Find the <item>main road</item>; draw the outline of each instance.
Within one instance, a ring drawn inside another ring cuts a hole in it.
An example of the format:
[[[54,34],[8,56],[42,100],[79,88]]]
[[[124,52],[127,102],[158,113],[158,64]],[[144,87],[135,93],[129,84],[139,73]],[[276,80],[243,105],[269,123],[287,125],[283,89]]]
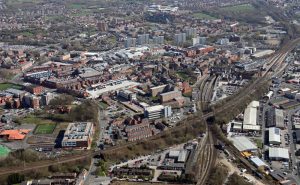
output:
[[[259,77],[253,82],[243,89],[237,94],[224,103],[221,107],[217,108],[213,111],[205,114],[200,117],[198,117],[202,115],[196,114],[193,119],[202,119],[206,120],[208,118],[213,116],[217,113],[221,112],[226,111],[239,104],[243,102],[244,97],[251,95],[266,82],[271,78],[274,73],[272,71],[275,66],[277,70],[283,62],[288,53],[292,51],[298,44],[300,40],[300,38],[298,38],[289,42],[285,45],[269,60],[269,64],[267,68],[263,73],[261,77]],[[65,163],[72,162],[92,157],[97,154],[99,154],[99,151],[88,151],[78,155],[67,156],[59,158],[55,160],[47,160],[31,163],[22,167],[18,166],[19,167],[10,167],[0,168],[0,175],[6,175],[14,173],[18,173],[48,167],[52,165]],[[140,142],[129,142],[120,146],[115,146],[107,149],[102,152],[104,153],[111,153],[120,149],[130,146],[135,145]],[[185,126],[191,122],[183,121],[183,123],[175,127],[169,129],[169,132],[173,133],[175,131],[183,129]],[[162,136],[166,133],[162,132],[164,133],[159,134],[147,139],[146,141],[152,140]]]

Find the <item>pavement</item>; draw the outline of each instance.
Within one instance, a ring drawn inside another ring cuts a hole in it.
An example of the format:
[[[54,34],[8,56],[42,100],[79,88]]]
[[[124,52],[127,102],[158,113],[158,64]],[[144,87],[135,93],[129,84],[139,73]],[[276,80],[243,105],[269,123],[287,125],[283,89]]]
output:
[[[109,184],[111,180],[111,178],[109,177],[99,177],[92,173],[97,169],[97,166],[95,164],[102,159],[98,159],[92,158],[90,167],[86,178],[84,182],[84,184],[89,185],[95,185],[104,184],[102,185]],[[106,126],[108,125],[106,117],[106,111],[104,110],[99,110],[99,119],[98,117],[99,123],[99,139],[95,142],[97,143],[97,147],[96,150],[100,150],[99,146],[101,142],[99,141],[103,139],[103,138]]]
[[[293,125],[292,120],[292,116],[295,112],[300,111],[300,107],[297,108],[292,110],[288,110],[287,113],[287,117],[288,121],[287,124],[288,132],[290,136],[290,142],[289,149],[291,156],[290,154],[291,163],[291,167],[293,167],[297,166],[298,159],[297,159],[295,155],[296,147],[295,143],[293,141],[293,132],[292,127]],[[298,170],[291,169],[292,171],[292,173],[290,173],[287,175],[293,178],[294,178],[298,185],[299,183],[300,185],[300,174],[296,171]]]

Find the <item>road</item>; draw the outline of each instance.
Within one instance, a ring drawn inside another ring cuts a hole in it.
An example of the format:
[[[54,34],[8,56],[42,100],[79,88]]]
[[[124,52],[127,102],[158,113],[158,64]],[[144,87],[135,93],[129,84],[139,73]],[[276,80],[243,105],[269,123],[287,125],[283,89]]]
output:
[[[243,102],[245,97],[250,96],[259,88],[272,77],[274,73],[270,69],[274,66],[279,66],[275,69],[278,69],[289,52],[293,50],[300,41],[300,37],[288,43],[281,48],[277,53],[270,59],[268,68],[263,72],[262,76],[258,78],[253,82],[243,89],[236,95],[225,101],[225,102],[222,106],[218,107],[213,111],[205,114],[204,116],[198,114],[194,115],[194,119],[202,119],[206,120],[208,118],[213,116],[218,113],[229,110],[233,107]],[[77,156],[72,156],[72,158],[68,157],[63,157],[56,161],[42,161],[35,163],[30,164],[30,166],[20,167],[16,169],[11,167],[9,168],[0,168],[0,175],[8,175],[8,174],[21,172],[40,169],[41,168],[47,167],[51,165],[71,162],[75,161],[89,157],[93,157],[94,155],[99,154],[99,151],[92,152],[87,152]],[[122,148],[134,145],[139,142],[129,142],[121,146],[117,146],[109,148],[102,152],[107,152],[111,153]],[[184,121],[178,126],[169,129],[169,132],[174,132],[174,131],[183,129],[190,122]],[[148,141],[160,137],[166,133],[161,133],[143,141]],[[234,150],[234,147],[229,149]],[[245,163],[249,163],[247,160]],[[244,158],[240,158],[241,160]]]
[[[295,109],[288,111],[287,117],[288,119],[287,124],[288,132],[290,137],[290,141],[289,145],[290,149],[289,148],[290,155],[290,159],[291,163],[290,165],[292,172],[293,173],[287,175],[293,178],[297,181],[297,184],[300,184],[300,178],[298,171],[293,169],[293,167],[297,166],[297,163],[298,161],[295,155],[296,147],[296,143],[294,143],[293,134],[293,126],[292,117],[295,112],[300,111],[300,107],[296,108],[298,109]]]
[[[104,144],[100,141],[102,141],[104,136],[105,128],[106,127],[108,126],[107,116],[106,115],[106,111],[100,108],[99,110],[98,117],[99,125],[98,123],[99,131],[98,140],[96,141],[97,145],[97,147],[95,150],[95,151],[99,151],[101,147],[99,146]],[[107,181],[110,179],[109,177],[105,178],[98,178],[97,175],[93,174],[93,172],[95,172],[97,168],[96,163],[98,163],[100,159],[92,158],[90,167],[87,175],[84,181],[84,184],[95,184],[95,182],[100,182],[101,180],[106,182]]]

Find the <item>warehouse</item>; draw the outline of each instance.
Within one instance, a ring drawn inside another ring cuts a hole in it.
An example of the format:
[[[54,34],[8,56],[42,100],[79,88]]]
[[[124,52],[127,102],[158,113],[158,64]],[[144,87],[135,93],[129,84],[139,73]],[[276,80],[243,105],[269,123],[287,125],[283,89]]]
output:
[[[255,167],[259,168],[258,167],[264,166],[267,167],[269,166],[258,157],[256,156],[253,157],[251,157],[250,160],[255,166]]]
[[[270,55],[274,53],[276,51],[272,50],[261,50],[263,51],[258,51],[251,55],[251,59],[252,58],[256,59],[265,57]]]
[[[281,130],[280,129],[275,127],[271,127],[270,129],[269,127],[269,144],[280,145],[281,143],[281,139],[280,134]]]
[[[284,127],[284,117],[283,110],[279,109],[272,108],[272,109],[267,112],[267,116],[266,125],[268,127],[275,127],[279,128],[284,129],[285,125]]]
[[[257,125],[257,107],[259,106],[259,102],[255,101],[252,101],[247,107],[245,110],[244,115],[244,120],[243,124],[246,125]]]
[[[241,152],[256,152],[258,150],[257,146],[252,143],[249,139],[243,136],[239,136],[235,137],[231,137],[230,139],[233,143],[236,148]]]
[[[284,148],[278,148],[270,147],[269,150],[269,157],[271,160],[282,161],[288,161],[289,159],[289,153],[288,149]]]

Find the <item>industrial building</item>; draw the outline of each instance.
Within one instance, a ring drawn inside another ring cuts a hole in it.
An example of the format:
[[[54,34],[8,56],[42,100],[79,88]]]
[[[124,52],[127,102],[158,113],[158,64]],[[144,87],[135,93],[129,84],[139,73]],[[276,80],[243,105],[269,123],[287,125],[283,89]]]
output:
[[[67,128],[64,134],[64,136],[62,142],[62,147],[65,148],[72,148],[89,149],[91,145],[93,133],[94,133],[94,128],[92,123],[90,122],[78,122],[74,123],[70,123]]]
[[[257,109],[259,106],[259,102],[257,101],[252,101],[247,107],[245,110],[244,115],[243,127],[243,131],[259,131],[261,130],[261,126],[257,124]]]
[[[281,131],[280,129],[275,127],[271,127],[270,129],[269,127],[269,144],[280,145],[281,143],[281,139],[280,135]]]
[[[263,51],[258,51],[251,55],[252,58],[256,59],[265,57],[270,55],[274,53],[276,51],[272,50],[261,50]]]
[[[257,152],[258,149],[256,145],[251,142],[247,137],[241,136],[236,136],[238,137],[233,137],[229,138],[233,143],[236,148],[241,152]]]
[[[164,117],[166,118],[171,116],[172,114],[172,110],[170,106],[156,105],[157,106],[146,107],[144,112],[144,116],[150,120],[152,120],[159,119]]]
[[[267,116],[266,125],[268,127],[275,127],[279,128],[284,129],[285,125],[284,127],[284,117],[283,110],[274,108],[273,108],[267,112]]]
[[[254,156],[250,158],[250,161],[258,168],[262,166],[268,167],[268,165],[258,157],[256,156]]]
[[[289,153],[288,149],[284,148],[280,148],[270,147],[269,150],[269,157],[271,160],[282,161],[288,161],[289,159]]]

